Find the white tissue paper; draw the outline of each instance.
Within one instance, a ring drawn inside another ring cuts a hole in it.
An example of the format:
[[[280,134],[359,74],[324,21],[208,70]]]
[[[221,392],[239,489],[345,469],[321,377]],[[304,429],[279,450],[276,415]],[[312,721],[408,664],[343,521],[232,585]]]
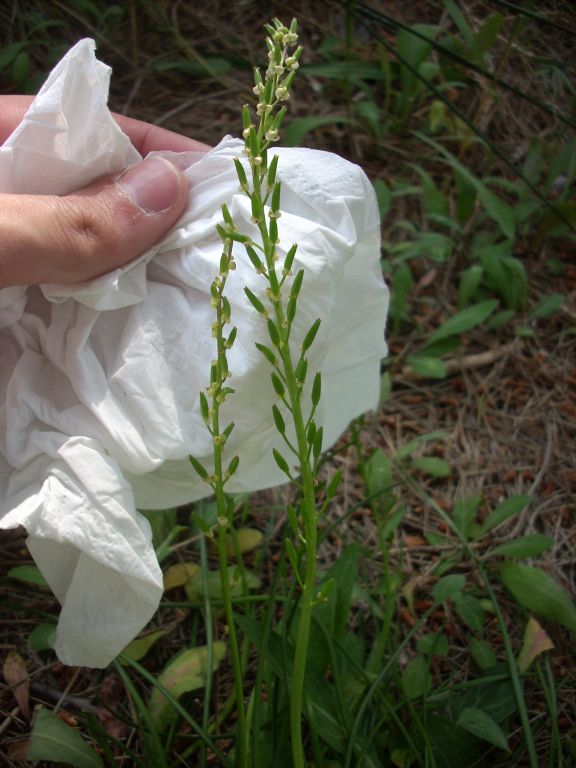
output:
[[[210,284],[218,271],[221,245],[214,226],[221,221],[220,205],[226,202],[241,232],[254,233],[248,199],[239,191],[233,159],[241,156],[242,142],[227,136],[211,151],[188,158],[189,204],[178,224],[146,254],[114,272],[84,284],[0,289],[0,528],[26,527],[30,552],[62,606],[54,649],[66,664],[105,667],[153,616],[162,593],[162,576],[152,545],[149,524],[136,510],[169,508],[205,496],[210,489],[198,477],[187,459],[190,454],[210,466],[212,444],[199,412],[199,392],[206,387],[215,350],[211,330]],[[281,255],[298,242],[294,273],[303,266],[305,275],[294,331],[296,344],[318,316],[322,324],[309,356],[309,371],[322,371],[323,392],[317,422],[324,425],[325,448],[334,443],[352,418],[377,405],[388,296],[379,265],[379,218],[373,190],[360,168],[328,152],[279,148],[278,175],[282,182]],[[0,149],[0,191],[8,193],[65,194],[142,159],[112,118],[106,106],[110,69],[95,59],[93,40],[81,40],[56,66],[15,132]],[[268,340],[265,326],[244,295],[245,284],[264,299],[265,280],[254,272],[240,245],[236,251],[237,270],[230,275],[226,289],[239,335],[228,357],[235,394],[226,400],[223,423],[236,422],[226,450],[240,457],[240,466],[226,488],[231,492],[248,492],[281,483],[286,479],[271,457],[272,447],[285,448],[273,425],[271,407],[275,400],[269,367],[253,343]]]

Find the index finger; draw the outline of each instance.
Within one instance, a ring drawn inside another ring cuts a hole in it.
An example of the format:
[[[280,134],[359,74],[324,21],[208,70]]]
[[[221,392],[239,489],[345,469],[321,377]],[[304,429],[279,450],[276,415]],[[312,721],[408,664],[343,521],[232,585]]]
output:
[[[205,152],[211,148],[207,145],[163,128],[128,117],[113,113],[113,117],[123,132],[127,134],[135,148],[144,156],[153,151],[166,150],[176,152],[198,151]],[[19,124],[32,101],[34,96],[10,95],[8,96],[0,96],[0,143],[4,142]]]

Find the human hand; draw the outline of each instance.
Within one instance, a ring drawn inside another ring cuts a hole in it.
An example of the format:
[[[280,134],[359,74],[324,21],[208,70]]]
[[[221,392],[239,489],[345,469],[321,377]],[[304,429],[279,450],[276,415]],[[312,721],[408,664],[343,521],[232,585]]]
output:
[[[87,187],[65,196],[0,194],[0,288],[17,285],[56,283],[71,284],[91,279],[112,270],[143,253],[163,236],[184,211],[188,195],[188,185],[183,173],[168,161],[161,158],[150,158],[118,175],[103,177]],[[127,117],[113,115],[142,156],[152,151],[207,151],[210,147],[175,133]],[[33,97],[23,96],[0,96],[0,143],[4,142],[20,122]]]

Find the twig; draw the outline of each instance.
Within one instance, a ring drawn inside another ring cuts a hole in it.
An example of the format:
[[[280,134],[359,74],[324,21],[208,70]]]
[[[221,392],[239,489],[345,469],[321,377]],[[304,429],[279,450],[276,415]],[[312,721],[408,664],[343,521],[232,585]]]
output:
[[[484,367],[490,365],[509,354],[519,351],[520,347],[520,343],[517,339],[507,344],[479,353],[472,354],[449,359],[445,363],[447,374],[449,375],[467,370]],[[394,379],[399,382],[419,380],[427,378],[413,370],[411,366],[407,365],[401,369],[401,374]]]

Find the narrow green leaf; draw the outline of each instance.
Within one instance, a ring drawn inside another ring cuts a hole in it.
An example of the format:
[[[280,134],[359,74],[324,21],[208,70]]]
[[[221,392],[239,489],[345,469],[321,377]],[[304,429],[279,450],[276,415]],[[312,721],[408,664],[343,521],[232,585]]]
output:
[[[312,420],[309,425],[307,431],[306,436],[308,444],[312,446],[314,442],[316,435],[316,423]]]
[[[271,199],[271,208],[272,212],[276,212],[279,210],[281,193],[281,181],[274,184],[273,192]]]
[[[432,589],[432,596],[436,603],[441,603],[449,599],[453,599],[455,595],[457,595],[461,593],[466,583],[466,577],[460,574],[451,574],[440,579]]]
[[[323,435],[323,427],[319,427],[316,431],[313,447],[313,456],[317,459],[320,455],[322,451]]]
[[[278,347],[280,343],[280,337],[276,326],[270,318],[267,322],[267,327],[270,338],[274,346]]]
[[[275,370],[271,375],[271,379],[274,389],[276,393],[279,397],[283,397],[285,392],[285,388],[283,383],[278,373]]]
[[[409,662],[403,671],[401,678],[401,683],[404,693],[409,700],[413,700],[424,696],[429,692],[431,685],[431,678],[426,658],[422,655],[418,655]]]
[[[201,479],[205,480],[208,476],[208,472],[204,467],[198,460],[191,456],[189,456],[190,462],[197,473]]]
[[[308,331],[302,343],[302,351],[305,352],[311,347],[317,334],[321,321],[318,317],[314,322]]]
[[[291,566],[298,582],[301,586],[302,582],[299,572],[298,563],[298,556],[294,545],[291,539],[285,538],[284,542],[287,555]]]
[[[445,461],[437,457],[423,457],[413,459],[412,463],[415,468],[433,477],[440,478],[448,477],[451,473],[451,466]]]
[[[435,357],[429,356],[412,356],[407,358],[407,363],[412,370],[419,378],[442,379],[446,377],[448,373],[445,362]]]
[[[243,128],[245,129],[250,127],[251,123],[251,118],[249,106],[248,104],[244,104],[242,110],[242,114]]]
[[[235,455],[231,460],[228,467],[227,472],[226,472],[228,476],[232,476],[236,471],[239,465],[240,461],[239,456]]]
[[[263,304],[257,296],[245,285],[244,290],[247,297],[254,308],[261,314],[266,315],[267,313],[265,308]]]
[[[427,215],[435,214],[446,215],[449,213],[449,205],[446,196],[440,191],[432,178],[427,171],[417,165],[411,165],[421,178],[424,194],[424,203]]]
[[[267,186],[270,188],[274,187],[276,180],[277,169],[278,161],[278,155],[274,155],[270,164],[267,174]],[[277,210],[276,208],[272,210]]]
[[[56,625],[48,622],[42,622],[35,627],[30,633],[28,637],[28,643],[30,648],[36,652],[47,650],[52,648],[56,637]]]
[[[417,641],[417,650],[421,653],[427,656],[443,656],[448,654],[449,648],[448,637],[440,632],[433,632],[421,636]]]
[[[455,595],[453,599],[455,609],[457,614],[466,625],[477,632],[481,631],[485,622],[485,612],[481,602],[477,598],[470,594],[464,594],[460,593]]]
[[[285,421],[278,407],[274,404],[272,406],[272,410],[274,422],[277,430],[280,434],[284,434],[286,429]]]
[[[297,249],[297,245],[295,243],[289,250],[285,258],[283,267],[286,272],[288,272],[291,270]]]
[[[474,36],[471,28],[455,0],[443,0],[444,7],[445,7],[455,24],[470,51],[474,53]]]
[[[273,448],[273,455],[276,462],[280,470],[286,474],[290,479],[291,477],[290,469],[287,462],[280,452],[275,448]]]
[[[499,33],[504,21],[504,16],[498,12],[488,17],[474,37],[474,46],[478,54],[482,55],[488,52],[496,42]]]
[[[201,516],[193,512],[190,517],[191,522],[197,526],[201,532],[207,535],[211,533],[212,529],[211,525]]]
[[[470,733],[487,742],[503,750],[510,751],[508,745],[506,736],[497,723],[483,710],[473,707],[468,707],[463,709],[457,722],[458,725]]]
[[[8,570],[7,575],[9,577],[21,581],[37,585],[38,586],[47,587],[48,585],[44,577],[36,565],[23,565],[19,566],[16,566]]]
[[[297,273],[293,281],[290,292],[290,298],[297,298],[299,294],[304,276],[304,270],[300,269]]]
[[[376,179],[373,184],[376,195],[380,216],[383,219],[388,213],[391,207],[392,201],[392,197],[390,189],[382,179]]]
[[[349,117],[341,115],[326,115],[324,116],[308,116],[293,119],[284,129],[284,144],[289,147],[295,147],[301,145],[305,136],[309,133],[323,126],[347,123],[351,122]]]
[[[301,358],[301,359],[296,367],[294,374],[298,382],[302,383],[306,380],[307,368],[308,363],[306,358]]]
[[[221,209],[222,213],[225,224],[233,228],[234,224],[232,217],[226,204],[222,202]]]
[[[469,650],[476,663],[481,670],[487,670],[495,666],[497,662],[497,657],[491,645],[486,641],[478,638],[472,637],[469,642]]]
[[[209,419],[209,407],[207,399],[205,393],[201,392],[199,397],[200,405],[200,409],[201,415],[205,423],[208,423]]]
[[[498,300],[487,300],[473,305],[462,310],[442,324],[432,335],[429,339],[426,345],[427,346],[447,337],[463,333],[479,325],[487,319],[498,306]]]
[[[522,511],[532,500],[532,497],[528,495],[516,495],[508,498],[501,502],[490,514],[481,527],[481,535],[498,526],[506,520]]]
[[[260,273],[264,271],[264,266],[261,260],[253,247],[246,245],[245,248],[247,254],[250,260],[256,271]]]
[[[240,160],[235,157],[234,162],[239,182],[242,187],[247,190],[248,188],[248,182],[245,171]]]
[[[317,372],[314,377],[311,395],[311,399],[313,406],[317,406],[320,400],[321,396],[321,376],[320,372]]]
[[[340,469],[335,472],[330,481],[327,487],[326,492],[326,501],[329,502],[334,496],[337,490],[339,484],[342,477],[342,470]]]
[[[553,294],[544,297],[530,313],[529,317],[533,320],[546,318],[560,309],[565,303],[566,299],[564,295],[560,294]]]
[[[288,300],[286,311],[286,318],[289,324],[293,324],[292,323],[296,315],[297,307],[297,299],[291,295]]]
[[[102,768],[103,764],[100,758],[82,737],[78,731],[65,724],[58,716],[44,709],[40,709],[36,716],[26,756],[28,760],[33,761],[47,760],[56,763],[65,763],[76,768]]]
[[[483,268],[479,265],[474,265],[462,272],[459,287],[459,303],[461,307],[465,307],[474,296],[481,282],[483,274]]]
[[[514,558],[519,558],[536,557],[548,550],[552,548],[555,542],[554,538],[543,534],[534,534],[521,537],[509,542],[500,545],[491,550],[491,555],[501,555]]]
[[[473,523],[476,517],[476,514],[482,500],[482,495],[475,495],[462,499],[458,499],[454,504],[452,512],[452,516],[458,529],[465,539],[469,539]]]
[[[500,578],[505,587],[510,591],[520,605],[528,610],[560,624],[576,632],[576,606],[569,595],[547,572],[540,568],[505,561],[500,568],[499,573]]]
[[[141,659],[146,655],[156,642],[166,634],[169,629],[161,629],[155,631],[149,632],[137,638],[128,644],[124,649],[122,653],[124,656],[137,661]],[[119,661],[123,664],[129,663],[120,657]]]
[[[273,351],[267,346],[257,342],[255,344],[256,347],[262,354],[271,365],[276,366],[277,362],[277,359]]]

